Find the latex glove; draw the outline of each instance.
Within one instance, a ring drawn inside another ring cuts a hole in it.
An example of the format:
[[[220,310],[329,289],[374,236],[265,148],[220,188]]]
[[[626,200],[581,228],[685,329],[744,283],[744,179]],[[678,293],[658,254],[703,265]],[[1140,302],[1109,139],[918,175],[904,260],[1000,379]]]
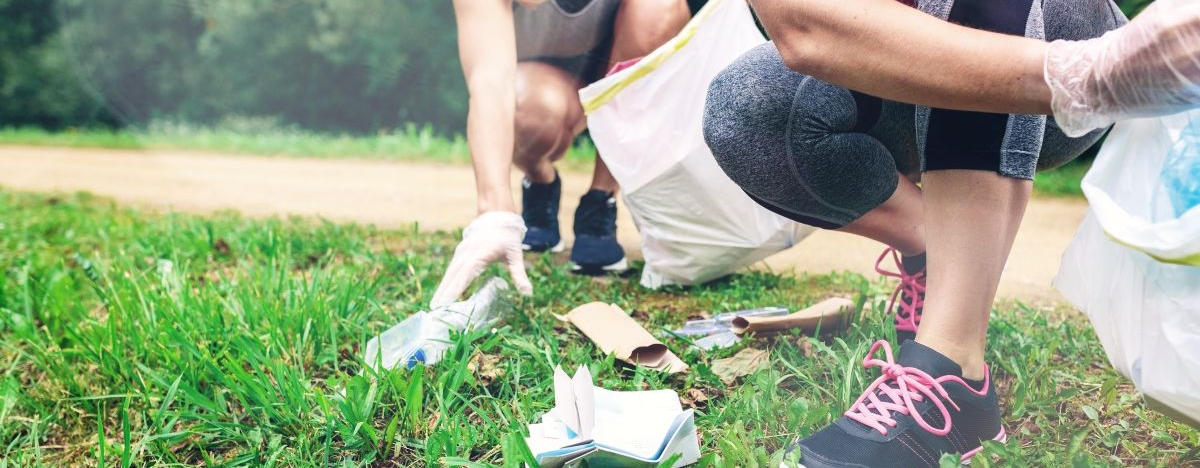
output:
[[[1045,63],[1045,78],[1052,91],[1052,106],[1055,119],[1066,134],[1075,137],[1124,119],[1172,114],[1200,106],[1200,0],[1158,0],[1127,25],[1107,33],[1101,37],[1084,41],[1056,41],[1050,44]]]
[[[526,230],[523,219],[515,213],[504,211],[495,211],[482,214],[468,225],[440,284],[433,296],[430,306],[434,309],[451,304],[456,301],[475,278],[494,262],[504,262],[518,291],[524,295],[532,295],[532,286],[527,276],[523,261],[522,240]]]

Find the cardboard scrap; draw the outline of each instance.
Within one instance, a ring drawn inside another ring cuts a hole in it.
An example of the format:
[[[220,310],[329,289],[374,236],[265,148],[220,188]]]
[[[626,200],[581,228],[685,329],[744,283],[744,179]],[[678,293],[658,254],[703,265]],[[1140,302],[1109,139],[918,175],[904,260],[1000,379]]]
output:
[[[769,355],[768,351],[751,348],[744,348],[732,357],[714,360],[712,363],[712,370],[722,381],[728,385],[732,385],[738,378],[752,373],[769,361]]]
[[[733,320],[731,328],[734,333],[741,335],[752,333],[774,332],[793,329],[799,329],[807,331],[822,330],[832,330],[841,328],[848,324],[850,314],[853,310],[855,304],[850,300],[843,298],[831,298],[810,307],[788,315],[769,317],[738,317]]]
[[[598,302],[592,302],[578,307],[558,319],[571,323],[600,348],[605,354],[614,354],[617,359],[632,364],[670,373],[685,372],[689,367],[663,344],[642,327],[620,308],[615,305]]]

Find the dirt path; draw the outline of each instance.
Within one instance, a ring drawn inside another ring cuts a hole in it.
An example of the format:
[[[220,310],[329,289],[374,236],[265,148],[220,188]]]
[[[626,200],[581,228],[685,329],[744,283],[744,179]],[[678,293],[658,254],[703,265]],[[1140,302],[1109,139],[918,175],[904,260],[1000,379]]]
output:
[[[253,217],[288,215],[318,216],[335,221],[352,221],[394,228],[418,222],[421,230],[455,229],[468,223],[474,215],[474,195],[471,168],[463,166],[401,162],[267,158],[170,151],[122,151],[0,146],[0,185],[26,191],[86,191],[113,198],[122,203],[204,213],[231,208]],[[1084,201],[1036,200],[1030,205],[1000,289],[1000,296],[1041,303],[1060,299],[1049,283],[1057,270],[1062,253],[1087,209]],[[873,264],[882,246],[872,241],[838,233],[818,232],[798,246],[769,258],[765,266],[776,271],[793,270],[821,273],[836,270],[852,270],[874,277]],[[589,180],[589,174],[565,172],[562,222],[568,235],[573,211]],[[622,243],[636,257],[638,238],[631,219],[622,206],[618,230]],[[520,182],[514,174],[514,188]]]

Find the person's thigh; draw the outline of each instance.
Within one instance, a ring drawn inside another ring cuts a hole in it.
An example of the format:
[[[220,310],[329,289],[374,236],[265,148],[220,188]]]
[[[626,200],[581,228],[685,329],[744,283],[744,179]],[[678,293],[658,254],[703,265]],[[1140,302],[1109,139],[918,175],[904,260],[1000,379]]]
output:
[[[995,171],[1008,177],[1031,179],[1038,168],[1054,167],[1072,160],[1097,141],[1103,131],[1098,131],[1077,139],[1067,138],[1046,116],[993,114],[918,107],[916,117],[918,144],[926,171],[956,169]],[[922,0],[918,5],[923,11],[946,20],[970,27],[1002,33],[1047,40],[1068,39],[1087,39],[1117,27],[1125,21],[1109,0]]]
[[[893,122],[889,115],[911,116],[913,110],[840,88],[788,69],[773,44],[768,43],[751,50],[717,76],[710,85],[704,119],[705,138],[717,161],[728,176],[761,205],[784,216],[805,224],[830,229],[842,228],[884,202],[894,193],[898,183],[898,162],[893,152],[913,154],[911,117],[905,130],[903,123],[886,128],[898,128],[901,135],[891,139],[879,122]],[[910,135],[908,144],[904,143],[904,134]]]
[[[578,91],[582,86],[580,80],[563,69],[548,63],[537,61],[527,61],[518,63],[516,74],[516,111],[514,117],[516,132],[516,145],[520,154],[524,150],[549,155],[554,159],[560,158],[562,151],[569,145],[572,137],[582,131],[585,122],[583,109],[578,97]]]
[[[675,36],[690,19],[690,10],[685,0],[622,0],[614,25],[612,57],[613,63],[643,56],[651,52]]]

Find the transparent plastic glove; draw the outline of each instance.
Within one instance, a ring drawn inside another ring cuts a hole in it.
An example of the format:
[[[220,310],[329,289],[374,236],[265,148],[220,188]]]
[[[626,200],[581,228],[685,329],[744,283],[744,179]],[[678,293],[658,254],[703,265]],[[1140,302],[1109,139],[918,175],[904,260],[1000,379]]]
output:
[[[1076,137],[1123,119],[1171,114],[1200,106],[1200,0],[1157,0],[1126,26],[1109,32],[1101,37],[1084,41],[1055,41],[1050,45],[1045,62],[1045,78],[1052,91],[1052,107],[1056,121],[1068,136]]]
[[[518,291],[524,295],[532,295],[532,286],[527,276],[523,261],[522,240],[526,230],[523,219],[515,213],[503,211],[485,212],[468,225],[443,278],[431,301],[430,308],[435,309],[449,305],[456,301],[475,278],[489,265],[495,262],[504,262]]]

